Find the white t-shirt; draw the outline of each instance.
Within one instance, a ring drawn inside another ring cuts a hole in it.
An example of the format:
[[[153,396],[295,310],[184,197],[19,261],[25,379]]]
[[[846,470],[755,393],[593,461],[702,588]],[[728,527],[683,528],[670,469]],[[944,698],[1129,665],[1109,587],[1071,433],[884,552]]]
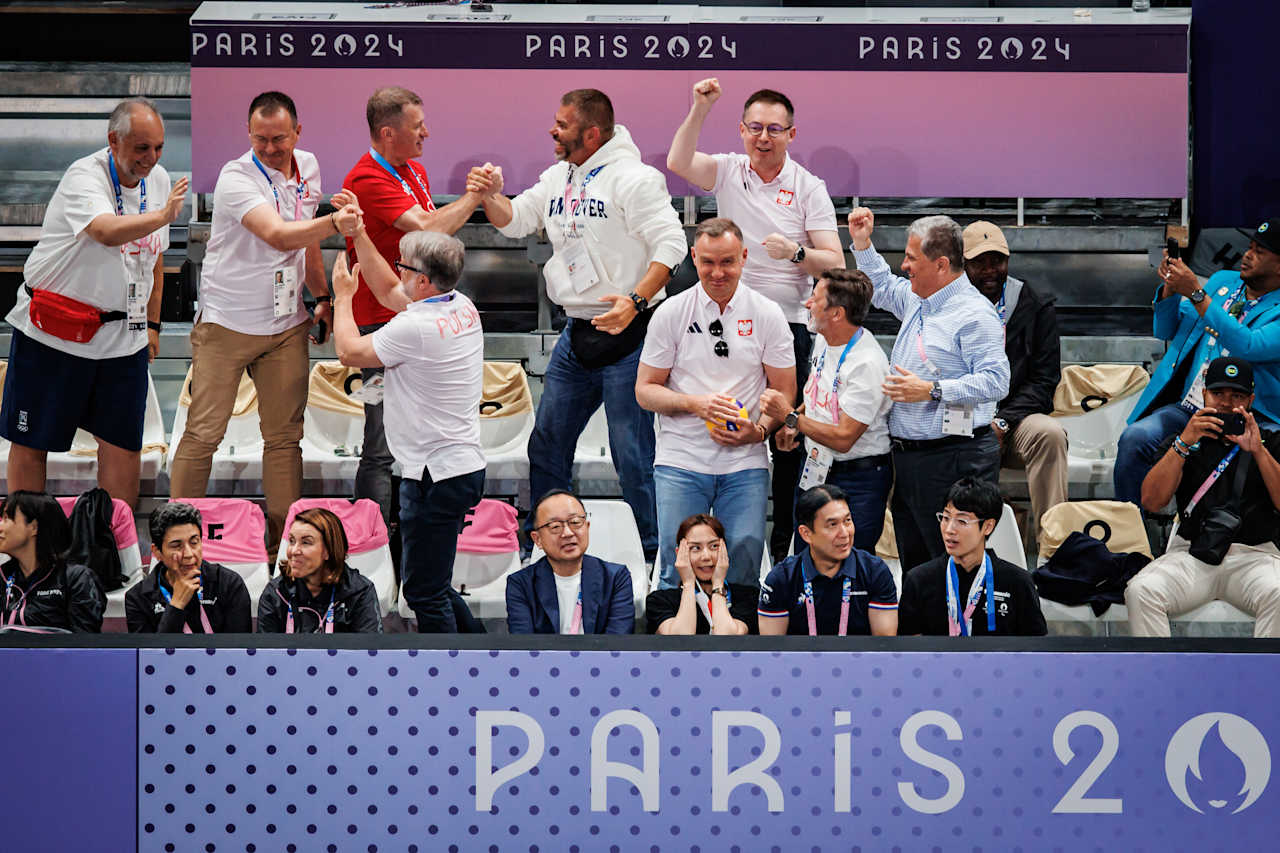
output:
[[[744,404],[752,421],[759,417],[759,399],[767,384],[763,365],[779,368],[795,367],[792,334],[779,305],[740,283],[723,312],[700,284],[664,301],[655,311],[648,328],[641,358],[643,364],[670,371],[666,386],[680,393],[692,395],[726,393]],[[768,466],[767,450],[763,442],[728,448],[713,441],[703,420],[693,415],[683,414],[674,416],[660,415],[655,463],[707,474],[723,474]],[[728,358],[714,355],[715,341],[724,340],[728,346]],[[712,336],[709,328],[719,319],[723,337]]]
[[[251,151],[223,166],[215,188],[212,229],[200,281],[200,311],[197,321],[214,323],[242,334],[273,335],[292,329],[308,318],[301,298],[305,285],[305,247],[289,251],[275,250],[240,223],[247,213],[265,204],[273,209],[287,222],[313,219],[321,199],[320,169],[315,155],[295,148],[296,167],[293,178],[286,180],[282,172],[263,165],[271,179],[271,185],[254,163]],[[278,319],[274,317],[274,290],[275,272],[289,267],[295,271],[297,294],[293,313]]]
[[[581,583],[581,570],[572,576],[562,576],[553,572],[556,584],[560,623],[558,632],[563,635],[569,634],[572,627],[574,612]]]
[[[132,277],[149,297],[153,287],[155,262],[169,246],[169,227],[165,226],[140,239],[119,247],[103,246],[84,231],[98,215],[116,215],[115,194],[108,170],[108,148],[104,148],[73,163],[64,175],[47,207],[39,242],[29,255],[24,268],[25,283],[32,288],[62,294],[108,311],[127,311],[127,287]],[[146,329],[130,331],[126,320],[106,322],[89,342],[81,343],[63,340],[38,329],[29,319],[29,298],[24,287],[19,287],[16,303],[6,319],[15,329],[46,346],[84,358],[103,359],[132,355],[147,345]],[[158,163],[146,180],[131,188],[120,185],[125,214],[138,214],[143,183],[148,213],[163,207],[172,189],[168,174]]]
[[[812,280],[799,263],[771,258],[761,243],[771,233],[779,233],[807,248],[813,248],[806,232],[823,231],[838,233],[834,207],[824,182],[788,157],[774,181],[766,183],[751,169],[749,157],[743,153],[713,154],[717,167],[714,189],[719,215],[733,220],[742,229],[748,254],[741,281],[779,304],[790,323],[806,323],[807,313],[804,304],[812,289]]]
[[[892,402],[882,390],[882,383],[890,371],[888,360],[874,336],[864,329],[857,342],[852,345],[841,366],[840,359],[846,345],[829,346],[821,335],[817,336],[810,362],[810,374],[803,393],[807,416],[831,425],[837,423],[836,398],[832,393],[838,364],[840,377],[838,399],[839,409],[852,418],[867,425],[866,430],[846,453],[833,452],[834,460],[843,461],[889,453],[891,449],[887,419]],[[816,443],[806,436],[805,441],[807,450]]]
[[[384,422],[388,446],[407,478],[422,479],[424,468],[435,482],[484,469],[485,461],[480,442],[479,408],[483,381],[483,334],[480,317],[471,299],[458,291],[413,303],[373,334],[373,348],[385,367]]]

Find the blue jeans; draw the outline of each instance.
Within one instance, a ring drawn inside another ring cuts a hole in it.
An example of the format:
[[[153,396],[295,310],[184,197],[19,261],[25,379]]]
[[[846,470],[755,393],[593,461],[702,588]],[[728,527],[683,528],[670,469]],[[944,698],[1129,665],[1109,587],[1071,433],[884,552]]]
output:
[[[485,474],[482,470],[434,482],[425,469],[421,481],[403,477],[400,484],[400,529],[402,545],[402,594],[417,618],[419,633],[456,633],[458,629],[451,586],[457,539],[466,513],[481,500]]]
[[[887,461],[883,465],[870,469],[845,472],[834,470],[827,476],[825,484],[839,487],[846,493],[850,512],[855,526],[854,547],[874,555],[876,545],[883,531],[885,513],[893,480],[893,470],[891,462]],[[800,536],[796,522],[793,543],[793,551],[798,554],[806,545]],[[798,501],[799,493],[798,487],[794,496]]]
[[[1118,441],[1117,455],[1113,469],[1115,500],[1128,501],[1141,506],[1141,489],[1144,478],[1156,463],[1160,444],[1169,436],[1184,429],[1190,419],[1190,414],[1177,403],[1162,407],[1126,427]]]
[[[530,491],[533,502],[553,488],[571,488],[573,462],[577,441],[591,416],[604,402],[612,458],[617,471],[623,496],[632,509],[646,556],[651,557],[659,547],[653,471],[656,438],[653,425],[653,414],[641,408],[634,395],[641,347],[617,362],[598,369],[583,368],[571,349],[569,325],[565,327],[555,346],[544,376],[544,387],[527,449],[530,462]],[[570,319],[570,324],[584,321]]]
[[[764,538],[770,479],[768,469],[756,468],[721,475],[703,474],[660,464],[654,468],[654,480],[657,497],[659,533],[659,550],[662,568],[659,588],[670,588],[680,585],[675,567],[676,536],[680,523],[692,514],[711,513],[724,525],[730,560],[728,582],[757,586],[764,547]]]

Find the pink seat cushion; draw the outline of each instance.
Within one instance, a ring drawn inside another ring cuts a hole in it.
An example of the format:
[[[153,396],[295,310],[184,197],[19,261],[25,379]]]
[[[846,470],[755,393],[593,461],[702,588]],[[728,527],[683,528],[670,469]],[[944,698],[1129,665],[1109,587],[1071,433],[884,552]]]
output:
[[[249,500],[229,498],[193,498],[180,501],[194,506],[200,510],[204,523],[203,555],[207,561],[221,563],[264,563],[268,560],[265,545],[266,525],[265,518],[260,508]]]
[[[382,518],[380,509],[376,502],[366,498],[353,502],[340,498],[302,498],[292,504],[286,519],[283,535],[284,541],[288,542],[288,533],[296,515],[305,509],[320,508],[333,512],[341,521],[348,540],[348,553],[355,555],[377,550],[389,543],[388,532]]]
[[[124,548],[138,543],[137,531],[132,512],[127,503],[120,499],[113,499],[112,531],[118,548]],[[69,519],[78,498],[77,496],[55,498]]]
[[[519,550],[517,534],[517,513],[514,507],[502,501],[484,498],[465,518],[463,528],[458,538],[457,547],[458,552],[485,554],[510,553]]]

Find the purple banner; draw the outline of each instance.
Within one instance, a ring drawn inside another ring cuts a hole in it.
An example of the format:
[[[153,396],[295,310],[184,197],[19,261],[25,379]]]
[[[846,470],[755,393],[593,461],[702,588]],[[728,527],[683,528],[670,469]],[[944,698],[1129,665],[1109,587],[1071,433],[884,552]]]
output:
[[[1269,655],[1182,654],[663,652],[140,650],[139,847],[143,850],[179,849],[422,850],[634,850],[1067,849],[1268,850],[1280,827],[1269,745],[1280,738],[1280,661]]]
[[[805,23],[586,24],[582,23],[392,23],[293,21],[283,24],[219,21],[192,23],[192,66],[198,68],[268,67],[277,68],[406,68],[599,69],[717,71],[730,70],[1067,72],[1187,73],[1187,25],[891,24],[837,22]]]

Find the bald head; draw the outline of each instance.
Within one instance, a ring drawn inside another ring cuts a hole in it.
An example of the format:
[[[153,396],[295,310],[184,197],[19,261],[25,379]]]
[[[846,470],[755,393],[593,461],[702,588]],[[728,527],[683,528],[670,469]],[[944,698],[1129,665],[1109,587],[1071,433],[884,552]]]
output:
[[[134,120],[140,117],[151,117],[163,127],[163,120],[153,102],[145,97],[138,96],[125,99],[114,108],[109,118],[108,131],[122,137],[127,136],[132,132]]]
[[[108,141],[120,180],[126,186],[135,186],[138,181],[146,178],[159,160],[164,144],[164,127],[163,120],[152,102],[145,98],[136,97],[123,100],[111,113],[108,125]]]

